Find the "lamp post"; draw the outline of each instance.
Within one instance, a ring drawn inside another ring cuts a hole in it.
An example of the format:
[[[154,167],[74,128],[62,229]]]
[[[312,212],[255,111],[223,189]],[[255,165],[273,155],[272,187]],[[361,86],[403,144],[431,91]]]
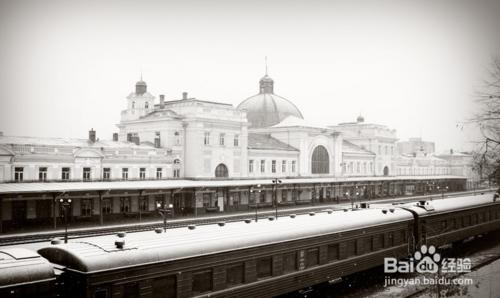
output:
[[[67,210],[71,205],[71,201],[73,201],[69,198],[60,198],[59,201],[64,210],[65,228],[65,234],[64,243],[67,243],[68,241],[68,223],[67,216],[68,218]]]
[[[278,209],[277,192],[277,185],[282,183],[282,181],[280,179],[276,178],[272,180],[273,186],[274,197],[275,209],[275,215],[276,221],[278,218]]]
[[[253,187],[250,188],[250,193],[254,193],[255,192],[259,193],[259,198],[261,193],[262,189],[260,184],[258,184],[255,188]],[[254,194],[255,208],[255,220],[257,223],[258,219],[258,202],[257,197],[256,199]]]
[[[351,209],[355,208],[354,207],[352,199],[349,195],[349,194],[348,190],[345,194],[345,195],[347,198],[347,199],[351,201]]]
[[[167,226],[167,215],[171,215],[173,206],[172,204],[168,204],[168,207],[165,202],[156,202],[157,209],[160,215],[162,216],[163,220],[163,226],[164,232],[166,232]]]

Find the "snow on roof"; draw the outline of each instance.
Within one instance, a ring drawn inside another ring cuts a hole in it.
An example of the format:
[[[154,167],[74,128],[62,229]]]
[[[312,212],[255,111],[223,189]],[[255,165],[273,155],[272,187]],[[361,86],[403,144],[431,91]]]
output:
[[[433,214],[441,212],[446,212],[451,210],[464,209],[486,205],[493,204],[493,193],[487,193],[482,195],[471,195],[467,196],[433,200],[431,201],[428,200],[427,203],[434,208],[434,211],[427,211],[423,208],[418,206],[416,202],[400,205],[402,206],[407,207],[415,211],[420,214]],[[494,204],[500,204],[500,201],[498,201]]]
[[[271,127],[279,128],[282,127],[308,127],[313,128],[328,129],[330,129],[325,126],[320,125],[309,122],[301,118],[291,115],[287,117],[284,120],[277,124]]]
[[[117,148],[124,148],[147,149],[152,149],[152,146],[147,144],[136,145],[135,143],[129,142],[116,141],[106,140],[98,140],[94,143],[92,143],[87,139],[63,138],[47,138],[35,137],[13,136],[0,136],[0,145],[25,145],[48,146],[67,146],[76,147]]]
[[[342,152],[345,153],[360,153],[374,155],[376,154],[372,152],[363,148],[348,141],[344,140],[343,141],[342,148]]]
[[[33,251],[23,248],[11,248],[9,249],[0,249],[0,287],[5,286],[12,286],[16,284],[50,279],[56,277],[53,269],[49,262]]]
[[[264,134],[248,133],[248,149],[272,150],[296,151],[300,151],[299,150],[285,143],[278,140],[278,139],[274,138],[268,134]]]
[[[266,179],[245,179],[223,180],[216,179],[210,180],[186,180],[182,179],[162,180],[129,181],[89,182],[46,182],[24,183],[0,183],[0,194],[46,193],[58,193],[82,191],[87,192],[97,191],[126,190],[151,190],[210,187],[240,187],[244,189],[260,184],[264,186],[268,185],[272,185],[272,178]],[[350,183],[386,181],[405,181],[434,180],[466,179],[466,177],[461,176],[441,175],[437,176],[425,175],[420,176],[384,176],[362,177],[321,177],[309,178],[311,177],[281,179],[282,185],[305,184],[318,184],[337,183],[341,182]]]
[[[411,212],[396,208],[393,212],[382,213],[380,209],[365,209],[345,212],[340,211],[329,214],[325,212],[316,214],[315,216],[299,215],[295,218],[283,217],[273,221],[262,220],[248,224],[243,222],[228,223],[222,227],[215,224],[198,226],[193,230],[182,228],[169,229],[166,233],[158,234],[153,231],[131,233],[126,235],[124,249],[119,249],[115,247],[116,236],[101,236],[86,238],[81,241],[71,241],[67,244],[59,244],[43,248],[38,251],[41,255],[52,261],[65,260],[66,264],[61,264],[73,269],[85,272],[114,269],[125,266],[143,265],[149,263],[169,261],[272,244],[315,237],[376,225],[413,220]]]

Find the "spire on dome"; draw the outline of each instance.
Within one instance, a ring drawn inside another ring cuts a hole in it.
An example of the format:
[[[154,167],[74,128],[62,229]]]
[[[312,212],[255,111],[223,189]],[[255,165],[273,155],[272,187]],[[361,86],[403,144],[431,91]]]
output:
[[[261,79],[259,83],[259,93],[273,93],[274,82],[268,75],[268,71],[267,56],[265,56],[265,76],[262,78]]]

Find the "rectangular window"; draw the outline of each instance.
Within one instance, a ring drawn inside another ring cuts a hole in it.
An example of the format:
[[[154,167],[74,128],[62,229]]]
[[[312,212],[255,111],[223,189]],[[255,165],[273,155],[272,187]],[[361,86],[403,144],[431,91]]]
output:
[[[136,282],[132,282],[134,283],[129,283],[124,285],[123,290],[123,297],[136,298],[136,297],[138,298],[139,296],[139,284]]]
[[[83,170],[83,180],[86,181],[92,180],[91,179],[91,168],[89,167],[84,167]]]
[[[244,283],[244,264],[242,263],[238,263],[240,264],[236,264],[228,265],[226,271],[226,282],[227,286],[239,285],[240,284]]]
[[[70,178],[70,168],[68,167],[63,167],[61,173],[61,179],[64,180],[69,180]]]
[[[327,250],[327,255],[328,261],[337,260],[339,259],[339,244],[330,244],[332,245],[328,245]]]
[[[203,207],[208,208],[206,207],[211,207],[211,203],[212,193],[203,193]]]
[[[295,173],[296,169],[296,161],[294,161],[296,160],[292,161],[292,170],[291,168],[292,173]]]
[[[224,133],[220,133],[219,136],[219,145],[224,146],[225,142],[225,135]]]
[[[161,179],[162,177],[162,168],[157,168],[156,171],[156,177],[157,179]]]
[[[282,165],[281,169],[282,173],[286,173],[286,161],[284,160],[282,161]]]
[[[272,173],[276,173],[276,160],[272,160],[272,170],[271,168],[272,172]]]
[[[110,180],[111,176],[111,172],[110,168],[103,168],[103,180]]]
[[[153,298],[175,298],[176,296],[176,289],[177,287],[176,282],[176,278],[174,275],[170,275],[172,276],[161,277],[153,279],[152,284]]]
[[[209,145],[210,143],[210,132],[205,132],[204,135],[204,145]]]
[[[192,294],[196,295],[202,293],[207,292],[212,290],[212,270],[201,270],[203,271],[199,271],[193,272],[192,277]]]
[[[139,178],[142,180],[144,180],[146,177],[146,168],[140,168]]]
[[[371,237],[367,237],[363,239],[363,240],[364,253],[368,253],[373,251],[372,239]],[[363,252],[361,252],[357,254],[362,254]]]
[[[248,168],[249,173],[253,173],[254,165],[254,160],[249,160],[249,170]]]
[[[106,199],[102,199],[101,204],[102,202],[101,211],[102,209],[102,214],[111,214],[112,212],[112,200],[109,198],[104,198]]]
[[[39,181],[46,181],[47,179],[47,167],[40,167],[39,170]]]
[[[265,172],[265,160],[261,160],[260,163],[260,172],[263,173]]]
[[[173,177],[175,178],[179,178],[180,176],[180,169],[174,169],[173,172]]]
[[[356,252],[356,245],[355,240],[351,240],[346,242],[346,257],[348,258],[354,256]]]
[[[239,135],[235,134],[237,135],[234,135],[234,146],[237,147],[239,146]]]
[[[131,205],[130,197],[121,197],[120,200],[120,212],[123,213],[127,213],[131,212],[130,204]]]
[[[287,253],[283,255],[283,269],[284,273],[292,272],[297,270],[297,253],[295,252],[290,252],[292,253]]]
[[[270,257],[267,257],[263,258],[257,259],[257,278],[264,278],[268,277],[272,275],[272,258]]]
[[[123,180],[127,180],[128,178],[128,168],[122,168],[122,178]]]
[[[307,249],[306,260],[306,266],[307,268],[311,267],[316,266],[319,264],[319,249],[317,248]]]
[[[288,190],[284,189],[283,188],[281,192],[282,196],[282,201],[287,201],[288,194]]]
[[[81,208],[81,216],[88,217],[90,217],[92,214],[92,199],[82,199],[81,202],[80,206]]]
[[[156,133],[155,131],[155,135],[154,144],[155,148],[160,148],[161,146],[161,142],[160,133],[158,130]]]

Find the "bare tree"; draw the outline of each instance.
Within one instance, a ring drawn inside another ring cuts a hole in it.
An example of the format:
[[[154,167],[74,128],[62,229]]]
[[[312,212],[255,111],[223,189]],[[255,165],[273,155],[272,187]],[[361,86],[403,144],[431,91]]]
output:
[[[478,92],[477,104],[479,109],[470,121],[478,126],[482,135],[482,140],[479,147],[474,155],[474,168],[479,174],[481,178],[488,178],[490,181],[495,179],[500,186],[500,58],[494,58],[487,77],[484,81],[483,89]]]

